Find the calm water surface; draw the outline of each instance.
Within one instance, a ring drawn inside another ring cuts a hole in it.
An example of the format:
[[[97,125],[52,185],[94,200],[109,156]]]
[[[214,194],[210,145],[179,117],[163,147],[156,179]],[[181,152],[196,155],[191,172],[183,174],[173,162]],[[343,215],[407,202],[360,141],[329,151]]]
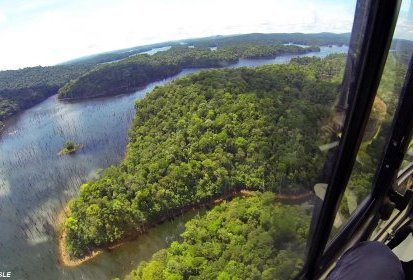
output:
[[[58,264],[57,241],[53,228],[57,225],[57,215],[69,199],[78,194],[79,187],[83,182],[95,178],[101,169],[117,163],[123,158],[127,142],[127,130],[135,114],[134,101],[141,98],[156,86],[163,85],[175,79],[201,70],[187,69],[175,77],[151,84],[143,89],[131,94],[95,99],[73,103],[60,102],[53,96],[9,121],[0,140],[0,271],[12,271],[12,279],[109,279],[126,274],[143,260],[149,259],[152,254],[177,239],[184,228],[183,223],[198,213],[194,211],[151,230],[137,240],[110,252],[105,253],[85,264],[74,268],[63,267]],[[300,55],[281,56],[274,59],[249,60],[243,59],[229,68],[248,66],[252,67],[265,64],[275,64],[288,63],[292,57],[303,56],[312,56],[323,57],[331,53],[347,52],[348,47],[321,47],[321,52],[317,52]],[[66,140],[72,140],[85,146],[74,155],[62,157],[56,155]]]

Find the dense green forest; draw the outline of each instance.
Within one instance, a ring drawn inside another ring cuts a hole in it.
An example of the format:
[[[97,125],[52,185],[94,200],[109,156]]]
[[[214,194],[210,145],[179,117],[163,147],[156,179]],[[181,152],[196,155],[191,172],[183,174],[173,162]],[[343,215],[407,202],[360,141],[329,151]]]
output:
[[[199,47],[189,48],[186,46],[175,46],[166,51],[159,52],[153,55],[143,54],[134,56],[115,63],[101,65],[84,75],[75,80],[68,83],[59,90],[59,98],[64,99],[76,99],[119,94],[131,92],[152,82],[166,78],[177,74],[185,68],[206,68],[227,66],[238,61],[239,58],[258,58],[273,57],[287,53],[292,54],[306,53],[312,51],[319,51],[319,47],[300,47],[291,45],[287,46],[281,45],[253,45],[244,43],[236,46],[220,48],[214,51],[206,47]]]
[[[328,45],[348,45],[350,38],[350,33],[346,33],[338,34],[325,32],[323,33],[314,33],[310,34],[300,33],[277,33],[267,34],[257,33],[226,36],[215,36],[189,40],[184,40],[187,44],[196,46],[221,47],[236,46],[244,43],[266,45],[276,45],[294,43],[292,44],[327,46]]]
[[[79,65],[71,66],[34,67],[17,70],[0,71],[0,132],[5,120],[12,115],[30,107],[42,101],[48,97],[57,93],[58,89],[67,82],[77,77],[91,69],[92,66],[88,65]]]
[[[350,38],[350,33],[337,34],[324,32],[326,33],[303,34],[305,33],[278,33],[268,34],[258,33],[238,35],[216,36],[201,38],[190,39],[178,41],[165,42],[156,44],[141,46],[118,50],[80,58],[66,62],[64,64],[94,64],[110,62],[124,59],[129,57],[154,48],[158,48],[168,46],[176,46],[184,44],[199,47],[218,47],[218,48],[238,45],[242,44],[257,45],[280,45],[290,43],[308,45],[316,45],[320,46],[325,45],[347,45]]]
[[[242,189],[290,193],[312,188],[317,179],[323,160],[318,148],[319,132],[323,120],[327,118],[336,97],[339,78],[344,68],[344,55],[332,55],[323,60],[315,58],[297,59],[290,64],[265,66],[254,69],[212,70],[182,78],[163,87],[157,87],[136,104],[137,114],[129,133],[129,142],[125,159],[119,165],[108,168],[99,179],[83,184],[80,191],[80,196],[69,203],[70,214],[65,223],[67,249],[72,257],[81,257],[98,247],[110,244],[165,217],[172,216],[189,206],[206,203],[224,194]]]
[[[149,262],[142,262],[137,269],[131,272],[125,279],[130,280],[195,279],[259,279],[270,280],[275,279],[282,280],[291,279],[299,272],[302,267],[310,216],[301,206],[283,205],[276,203],[273,193],[256,194],[248,198],[238,198],[217,206],[203,216],[195,218],[187,223],[182,242],[173,242],[169,248],[161,250],[154,254]]]

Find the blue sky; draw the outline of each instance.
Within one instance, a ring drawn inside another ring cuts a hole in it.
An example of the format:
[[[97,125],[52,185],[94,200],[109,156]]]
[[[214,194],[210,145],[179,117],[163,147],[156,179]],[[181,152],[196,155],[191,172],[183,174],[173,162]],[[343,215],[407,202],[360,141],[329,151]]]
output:
[[[354,12],[355,1],[345,0],[281,0],[120,0],[0,0],[0,70],[40,65],[51,65],[81,56],[139,45],[192,37],[257,32],[349,32]]]

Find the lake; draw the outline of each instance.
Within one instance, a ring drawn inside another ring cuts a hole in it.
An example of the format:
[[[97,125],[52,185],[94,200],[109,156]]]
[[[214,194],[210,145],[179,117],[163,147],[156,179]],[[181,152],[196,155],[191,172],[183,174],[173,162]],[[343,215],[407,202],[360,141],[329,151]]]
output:
[[[136,240],[102,255],[83,265],[73,268],[61,267],[58,262],[57,239],[53,230],[58,215],[69,199],[77,195],[81,184],[96,177],[101,169],[117,163],[123,158],[127,142],[127,131],[135,114],[134,101],[142,98],[156,86],[160,86],[178,78],[202,69],[186,69],[176,76],[151,84],[140,90],[130,94],[73,102],[60,102],[53,96],[8,121],[0,142],[0,271],[11,271],[13,279],[109,279],[126,274],[143,260],[148,260],[153,253],[178,239],[184,228],[184,223],[198,212],[194,211],[154,228]],[[321,47],[321,51],[298,55],[279,56],[274,59],[243,59],[229,68],[244,67],[253,67],[265,64],[277,64],[288,63],[293,57],[312,56],[323,57],[332,53],[346,53],[349,47]],[[62,157],[57,155],[66,140],[72,140],[85,146],[74,155]]]

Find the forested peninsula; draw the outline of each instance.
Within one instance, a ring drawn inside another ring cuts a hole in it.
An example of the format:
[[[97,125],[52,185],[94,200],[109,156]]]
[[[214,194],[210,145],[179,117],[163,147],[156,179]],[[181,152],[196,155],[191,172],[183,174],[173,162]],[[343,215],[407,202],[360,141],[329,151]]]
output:
[[[235,63],[241,58],[269,58],[284,54],[300,54],[320,50],[318,46],[308,47],[303,47],[292,45],[266,45],[243,43],[243,44],[227,46],[213,50],[207,47],[183,46],[173,46],[170,50],[159,52],[153,55],[144,54],[136,55],[120,61],[107,64],[103,64],[95,68],[91,71],[75,80],[71,81],[59,90],[59,99],[81,99],[102,96],[115,95],[132,92],[153,82],[167,78],[177,74],[186,68],[201,68],[224,67]]]
[[[80,196],[69,202],[69,215],[64,224],[66,249],[72,258],[81,258],[97,249],[108,246],[167,217],[171,217],[190,207],[209,202],[227,193],[243,189],[258,191],[270,191],[278,193],[297,193],[310,189],[317,179],[324,158],[318,148],[320,127],[328,116],[335,100],[344,65],[344,55],[332,55],[324,59],[311,58],[293,59],[290,64],[265,66],[252,69],[214,70],[206,71],[177,80],[165,86],[156,88],[136,104],[137,113],[129,134],[129,141],[125,159],[119,164],[106,169],[99,179],[81,185]]]
[[[302,264],[304,248],[310,219],[309,214],[302,206],[281,204],[275,204],[277,196],[272,193],[263,193],[255,192],[253,197],[243,198],[237,198],[229,202],[221,204],[205,214],[188,222],[180,241],[173,242],[170,246],[155,253],[148,262],[144,261],[124,279],[129,280],[151,279],[155,280],[172,279],[230,279],[234,277],[241,279],[290,279],[297,275]],[[354,209],[349,208],[348,197],[354,197],[358,206],[369,193],[376,165],[381,153],[386,138],[402,85],[408,62],[402,57],[410,57],[410,54],[397,57],[392,54],[388,58],[369,122],[347,190],[343,198],[339,212],[342,218],[347,219]],[[297,61],[301,64],[311,63],[313,59],[301,58]]]
[[[306,241],[311,214],[301,206],[280,204],[276,202],[274,194],[256,192],[252,197],[244,198],[237,198],[231,201],[220,204],[204,215],[196,217],[187,223],[182,242],[173,242],[169,248],[161,250],[154,254],[149,262],[142,262],[137,269],[133,271],[127,276],[125,280],[138,280],[149,279],[153,280],[178,279],[256,279],[270,280],[277,279],[283,280],[292,279],[300,270],[303,264]]]

